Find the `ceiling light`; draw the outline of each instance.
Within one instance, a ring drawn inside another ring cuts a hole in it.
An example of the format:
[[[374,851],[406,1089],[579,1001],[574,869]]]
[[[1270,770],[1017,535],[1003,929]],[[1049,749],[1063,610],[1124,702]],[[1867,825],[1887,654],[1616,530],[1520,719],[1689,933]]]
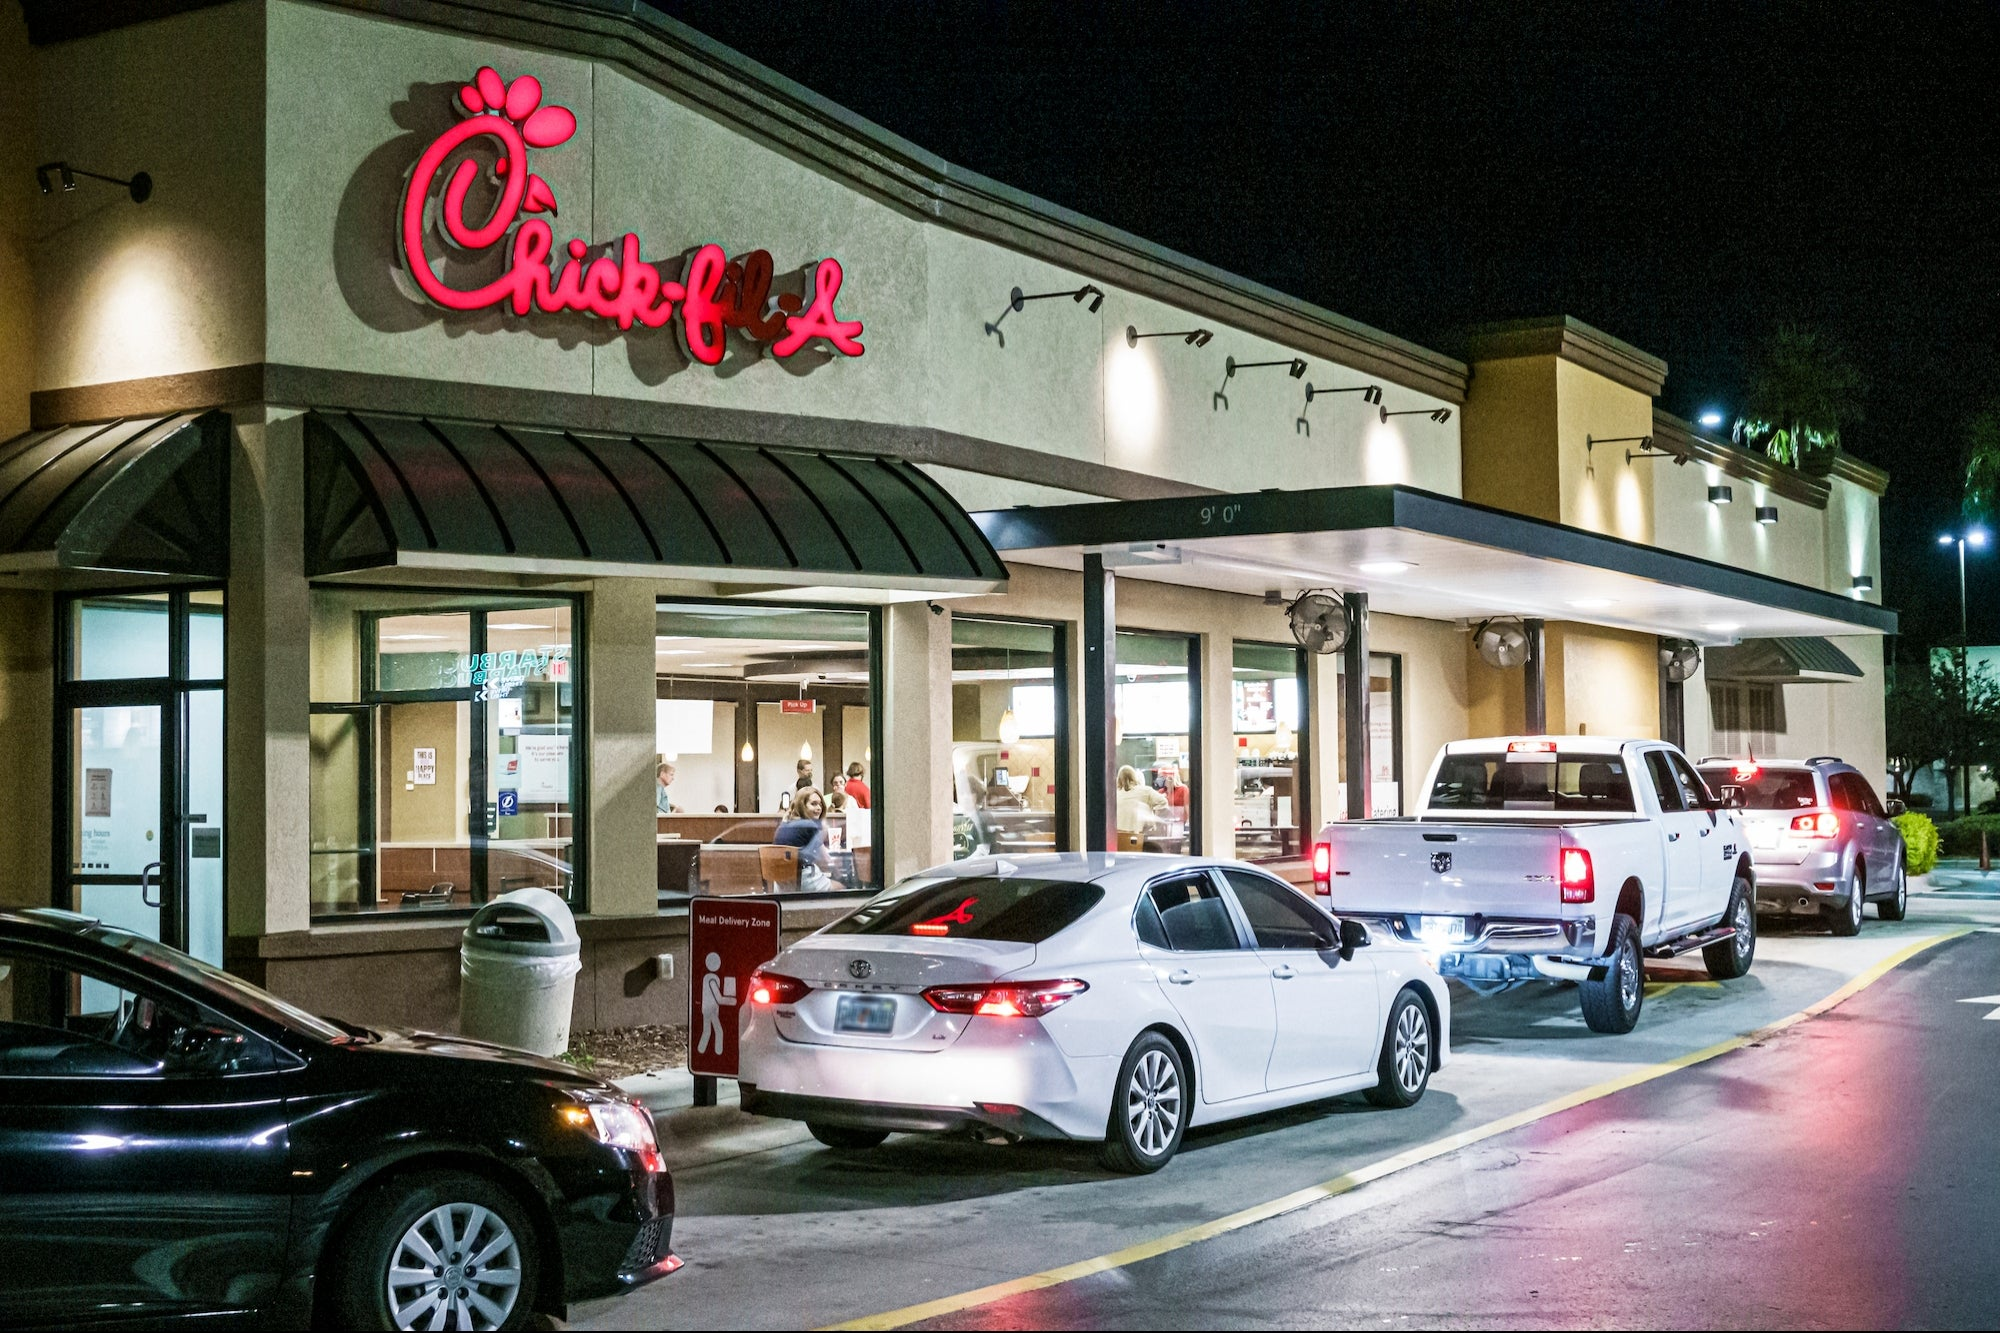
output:
[[[1003,713],[998,723],[997,737],[1001,744],[1010,746],[1019,743],[1021,734],[1017,718],[1013,709],[1009,707]]]
[[[746,740],[741,748],[739,755],[741,762],[746,763],[754,762],[756,755],[755,750],[750,741]]]
[[[1703,628],[1709,632],[1720,633],[1734,633],[1742,627],[1739,622],[1712,622],[1704,624]]]
[[[1595,610],[1610,607],[1613,603],[1613,599],[1596,597],[1571,600],[1568,605],[1575,609],[1588,610]]]
[[[1399,575],[1413,567],[1412,563],[1398,560],[1384,560],[1359,563],[1356,570],[1364,574],[1379,576],[1390,576]]]
[[[381,636],[383,641],[387,642],[406,641],[442,641],[447,636],[432,634],[407,633],[405,634],[393,634]]]
[[[682,641],[695,637],[690,635],[656,635],[656,642]]]
[[[1755,520],[1758,524],[1766,526],[1776,524],[1779,520],[1778,508],[1774,505],[1761,505],[1756,507]]]
[[[546,624],[523,622],[489,622],[488,630],[511,631],[525,631],[529,630],[550,631],[555,627]]]
[[[695,668],[726,668],[735,664],[724,662],[704,662],[702,663],[691,663],[686,665]]]
[[[1707,491],[1707,498],[1710,503],[1716,505],[1727,505],[1733,502],[1733,488],[1728,485],[1710,485]]]

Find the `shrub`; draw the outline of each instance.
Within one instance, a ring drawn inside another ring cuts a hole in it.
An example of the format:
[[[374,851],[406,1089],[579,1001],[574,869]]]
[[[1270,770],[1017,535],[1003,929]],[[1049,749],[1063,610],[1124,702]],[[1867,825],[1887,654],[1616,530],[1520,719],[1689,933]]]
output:
[[[1939,826],[1940,855],[1954,857],[1971,857],[1979,854],[1981,831],[1986,832],[1991,850],[2000,854],[2000,815],[1982,814],[1966,816]]]
[[[1938,828],[1928,816],[1920,813],[1908,812],[1895,818],[1894,822],[1903,837],[1906,849],[1906,868],[1910,875],[1928,874],[1935,866],[1939,855],[1940,838]]]

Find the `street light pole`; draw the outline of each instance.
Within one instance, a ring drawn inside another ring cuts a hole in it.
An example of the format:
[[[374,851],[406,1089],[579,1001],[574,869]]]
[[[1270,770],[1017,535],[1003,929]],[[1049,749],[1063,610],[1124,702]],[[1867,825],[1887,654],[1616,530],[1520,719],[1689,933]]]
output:
[[[1968,814],[1972,812],[1970,793],[1970,766],[1963,753],[1965,722],[1969,720],[1969,642],[1966,555],[1967,544],[1980,548],[1985,545],[1987,535],[1984,530],[1976,527],[1959,534],[1945,534],[1940,537],[1940,545],[1956,545],[1960,586],[1961,640],[1959,659],[1960,692],[1960,725],[1957,736],[1961,775],[1960,785]],[[1948,807],[1950,803],[1950,786],[1948,778],[1947,789]]]

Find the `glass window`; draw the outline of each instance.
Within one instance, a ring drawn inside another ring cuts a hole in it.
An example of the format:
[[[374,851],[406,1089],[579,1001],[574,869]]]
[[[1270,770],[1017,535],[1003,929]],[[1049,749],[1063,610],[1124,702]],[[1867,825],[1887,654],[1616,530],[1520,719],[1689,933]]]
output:
[[[188,677],[193,680],[221,680],[224,676],[224,648],[225,644],[224,595],[220,589],[190,592],[188,599],[189,657]]]
[[[1645,761],[1656,799],[1663,812],[1676,812],[1685,808],[1680,786],[1673,772],[1666,751],[1648,749],[1645,753]]]
[[[1402,679],[1400,655],[1389,654],[1370,655],[1370,757],[1371,783],[1369,810],[1373,818],[1399,817],[1403,811],[1400,778],[1402,770]],[[1345,781],[1339,786],[1333,808],[1338,817],[1344,817],[1348,806]],[[1335,718],[1336,745],[1344,743],[1344,718]],[[1344,678],[1344,665],[1337,673]]]
[[[1295,889],[1261,875],[1237,870],[1222,871],[1249,921],[1258,949],[1299,949],[1322,950],[1339,947],[1338,934],[1333,922],[1301,897]]]
[[[828,927],[827,934],[898,935],[1040,944],[1075,922],[1105,897],[1103,888],[1087,883],[1008,877],[927,878],[915,881],[876,911],[862,910]]]
[[[578,822],[572,743],[582,665],[573,633],[574,600],[343,588],[314,590],[312,637],[312,898],[315,915],[468,907],[513,889],[542,886],[578,904],[574,859]]]
[[[1236,856],[1251,861],[1297,858],[1308,833],[1302,826],[1308,817],[1301,776],[1307,770],[1301,756],[1305,727],[1304,653],[1297,647],[1240,642],[1233,644],[1232,710],[1236,764],[1233,814]]]
[[[1206,952],[1242,949],[1243,943],[1224,899],[1207,873],[1194,873],[1149,885],[1143,896],[1158,916],[1166,947],[1179,952]]]
[[[1715,765],[1702,767],[1701,771],[1710,787],[1717,790],[1733,786],[1742,792],[1746,808],[1756,810],[1788,810],[1814,807],[1819,803],[1815,781],[1812,772],[1801,769],[1753,768],[1747,765],[1732,766]]]
[[[1666,752],[1684,806],[1691,810],[1705,809],[1715,805],[1715,798],[1689,763],[1679,754]]]
[[[952,680],[953,860],[996,853],[1015,854],[1066,850],[1067,828],[1058,802],[1060,776],[1065,770],[1061,736],[1058,672],[1062,657],[1061,636],[1054,625],[954,617],[952,623]]]
[[[1615,754],[1555,762],[1518,759],[1500,752],[1466,752],[1447,755],[1439,765],[1428,803],[1433,808],[1498,811],[1518,809],[1609,813],[1630,812],[1633,808],[1630,786],[1621,760]],[[1664,775],[1668,791],[1675,790],[1670,773]]]
[[[77,599],[71,603],[70,625],[73,680],[92,680],[165,677],[169,672],[170,593],[125,593]],[[219,665],[211,677],[221,676]]]
[[[271,1069],[274,1054],[265,1042],[191,1003],[147,987],[136,987],[116,974],[83,969],[61,958],[27,950],[0,951],[0,1077],[97,1078],[223,1075]]]
[[[1194,640],[1188,637],[1119,631],[1116,636],[1115,732],[1117,737],[1117,825],[1121,850],[1180,853],[1199,850],[1199,707],[1195,692]]]
[[[875,612],[842,608],[662,601],[656,608],[656,719],[659,894],[663,903],[695,892],[714,895],[850,891],[880,883],[873,852],[881,804],[873,748],[878,673]]]

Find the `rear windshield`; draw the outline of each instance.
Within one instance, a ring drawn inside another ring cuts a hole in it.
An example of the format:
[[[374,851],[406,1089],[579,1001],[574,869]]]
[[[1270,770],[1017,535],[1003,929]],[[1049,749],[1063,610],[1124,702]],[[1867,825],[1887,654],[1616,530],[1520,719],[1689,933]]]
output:
[[[1725,787],[1736,787],[1744,794],[1745,808],[1757,810],[1792,810],[1814,807],[1820,803],[1813,774],[1807,770],[1761,769],[1746,778],[1739,778],[1735,769],[1727,766],[1705,766],[1699,772],[1713,790],[1720,791]]]
[[[1441,763],[1428,801],[1431,809],[1496,810],[1550,810],[1586,813],[1618,813],[1634,811],[1630,785],[1621,759],[1612,755],[1550,761],[1510,759],[1508,754],[1472,752],[1448,755]]]
[[[886,935],[987,940],[1020,943],[1040,943],[1072,924],[1103,899],[1104,890],[1092,884],[1011,877],[920,879],[885,892],[826,930],[832,934]]]

